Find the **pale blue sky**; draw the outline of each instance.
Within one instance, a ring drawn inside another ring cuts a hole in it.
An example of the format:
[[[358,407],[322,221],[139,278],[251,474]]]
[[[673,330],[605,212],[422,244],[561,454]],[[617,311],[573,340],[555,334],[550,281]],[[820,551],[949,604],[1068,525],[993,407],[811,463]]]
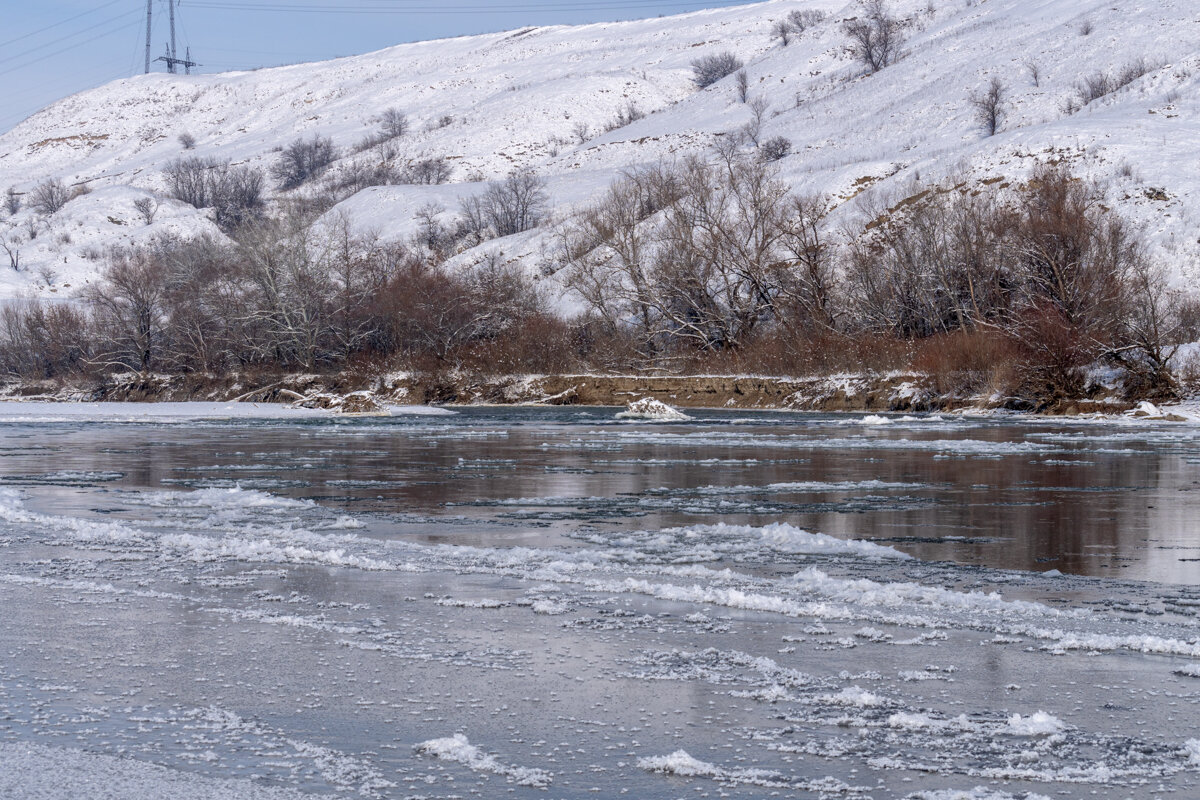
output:
[[[639,18],[735,4],[746,0],[314,0],[181,0],[177,12],[178,53],[182,56],[187,45],[205,73],[317,60],[372,51],[402,42],[539,25]],[[4,0],[0,16],[0,133],[54,100],[102,83],[144,72],[146,0]],[[152,57],[163,55],[168,38],[167,0],[154,0]]]

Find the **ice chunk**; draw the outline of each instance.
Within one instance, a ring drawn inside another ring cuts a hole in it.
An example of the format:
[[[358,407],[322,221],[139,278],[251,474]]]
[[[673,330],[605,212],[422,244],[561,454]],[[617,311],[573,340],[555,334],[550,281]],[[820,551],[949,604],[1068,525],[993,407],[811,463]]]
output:
[[[418,744],[414,747],[418,752],[434,756],[440,759],[459,763],[474,771],[487,772],[504,776],[519,785],[541,788],[549,787],[553,779],[552,773],[538,769],[510,766],[501,763],[493,756],[472,745],[464,734],[455,734],[455,736],[429,740]]]
[[[654,398],[642,398],[630,402],[628,409],[617,414],[617,418],[626,419],[641,419],[651,421],[685,421],[693,418],[668,405]]]
[[[1047,736],[1061,733],[1065,727],[1064,723],[1057,718],[1041,710],[1027,717],[1023,717],[1019,714],[1013,714],[1008,720],[1006,732],[1021,736]]]

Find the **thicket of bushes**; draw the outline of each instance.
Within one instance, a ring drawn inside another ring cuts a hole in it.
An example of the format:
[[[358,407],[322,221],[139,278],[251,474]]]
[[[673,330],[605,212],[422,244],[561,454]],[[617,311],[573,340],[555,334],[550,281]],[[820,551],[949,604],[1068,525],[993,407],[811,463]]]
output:
[[[1197,309],[1169,290],[1146,254],[1141,235],[1102,203],[1101,189],[1059,167],[1044,166],[1018,187],[951,185],[914,189],[910,196],[869,207],[858,227],[834,229],[826,220],[827,200],[792,195],[769,160],[724,147],[716,157],[653,165],[626,173],[596,202],[559,225],[545,264],[588,310],[576,320],[558,318],[529,271],[494,254],[475,267],[448,269],[445,262],[461,250],[543,224],[550,210],[542,179],[517,172],[462,203],[456,216],[432,205],[417,214],[418,231],[408,242],[387,244],[353,235],[347,221],[314,223],[323,208],[292,202],[275,219],[264,214],[261,173],[197,159],[180,159],[167,171],[173,194],[196,205],[218,207],[229,240],[160,240],[148,248],[111,251],[105,272],[77,303],[11,305],[0,314],[0,369],[19,376],[51,377],[114,371],[320,370],[386,367],[549,372],[596,369],[716,370],[784,374],[911,367],[930,373],[944,391],[985,392],[1049,402],[1087,394],[1089,370],[1098,363],[1122,367],[1130,393],[1161,399],[1177,389],[1167,364],[1177,342],[1196,338]]]

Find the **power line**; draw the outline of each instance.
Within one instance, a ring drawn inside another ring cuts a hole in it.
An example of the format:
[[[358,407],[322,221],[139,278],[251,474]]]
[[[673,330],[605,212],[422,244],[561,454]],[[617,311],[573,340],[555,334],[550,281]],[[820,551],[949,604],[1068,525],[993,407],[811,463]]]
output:
[[[116,25],[81,42],[64,47],[44,54],[4,70],[0,70],[0,76],[14,72],[33,64],[38,63],[105,37],[119,31],[125,30],[132,27],[124,18],[130,16],[126,14],[116,20],[110,20],[111,23],[120,20],[120,24]],[[16,56],[0,60],[0,64],[11,60]],[[92,30],[100,26],[93,26]],[[139,11],[136,15],[141,16]],[[38,52],[35,50],[27,52]],[[88,31],[80,31],[83,33]]]
[[[127,19],[134,15],[140,15],[140,11],[127,11],[118,15],[94,24],[70,34],[43,43],[23,51],[7,55],[0,59],[0,63],[5,63],[31,55],[53,45],[73,39],[115,22]]]
[[[28,33],[21,35],[9,40],[0,43],[0,47],[4,47],[22,40],[27,39],[75,20],[94,13],[126,0],[110,0],[110,2],[105,3],[97,7],[80,13],[68,18]]]
[[[381,15],[426,14],[459,14],[552,12],[573,11],[644,10],[645,4],[626,0],[587,0],[579,5],[560,1],[543,4],[530,3],[497,5],[493,4],[462,6],[428,5],[385,8],[374,6],[310,5],[282,2],[251,2],[237,3],[226,0],[192,0],[189,7],[228,11],[263,12],[285,11],[289,12],[354,15],[367,14]],[[683,8],[696,6],[700,3],[681,1],[656,3],[657,7]],[[745,0],[734,0],[730,2],[708,3],[709,7],[745,4]]]

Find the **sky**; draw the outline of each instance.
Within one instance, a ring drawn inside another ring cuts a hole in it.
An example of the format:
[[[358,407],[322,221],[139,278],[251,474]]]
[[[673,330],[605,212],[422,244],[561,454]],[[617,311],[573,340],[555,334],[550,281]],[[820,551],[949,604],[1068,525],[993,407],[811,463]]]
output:
[[[183,57],[188,47],[201,72],[212,73],[327,59],[373,51],[404,42],[513,29],[532,25],[569,24],[650,17],[736,4],[747,0],[283,0],[176,0],[177,56]],[[56,99],[114,80],[145,72],[146,0],[4,0],[0,20],[0,134]],[[168,0],[152,0],[151,58],[164,55],[169,37]],[[163,63],[153,63],[152,70],[164,71]]]

